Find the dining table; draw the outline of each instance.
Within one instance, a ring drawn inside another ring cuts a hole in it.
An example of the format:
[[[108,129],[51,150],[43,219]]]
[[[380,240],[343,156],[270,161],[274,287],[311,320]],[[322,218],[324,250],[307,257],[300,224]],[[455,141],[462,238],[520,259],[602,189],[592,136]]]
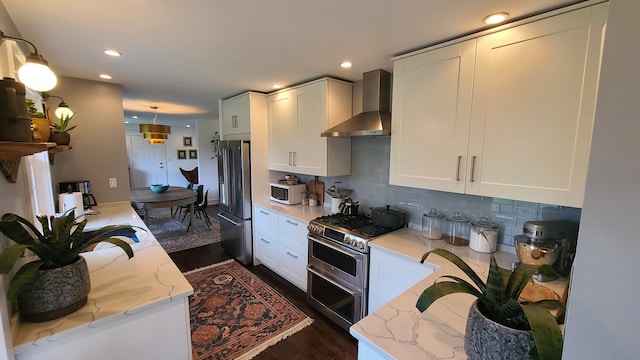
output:
[[[194,214],[194,203],[197,198],[197,192],[184,187],[170,186],[165,192],[161,193],[154,192],[149,187],[141,188],[136,188],[131,190],[131,203],[134,208],[143,212],[143,221],[148,227],[148,209],[157,208],[162,208],[184,206],[188,206],[190,214],[189,219],[189,225],[187,228],[187,232],[191,227]]]

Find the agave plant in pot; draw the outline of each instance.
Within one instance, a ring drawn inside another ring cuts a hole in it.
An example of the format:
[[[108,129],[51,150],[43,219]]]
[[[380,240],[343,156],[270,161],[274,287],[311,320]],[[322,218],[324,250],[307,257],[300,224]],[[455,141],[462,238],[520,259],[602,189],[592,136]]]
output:
[[[56,143],[58,145],[68,145],[70,142],[70,136],[69,132],[77,127],[77,125],[70,125],[70,122],[74,117],[76,113],[72,113],[71,115],[63,115],[59,123],[52,123],[52,127],[53,131],[50,135],[49,140]]]
[[[555,299],[545,299],[534,302],[519,300],[520,295],[535,273],[555,273],[550,265],[535,266],[522,263],[512,270],[501,268],[497,265],[494,254],[491,254],[489,273],[485,283],[472,268],[456,255],[444,249],[435,249],[423,255],[421,263],[431,254],[436,254],[451,262],[467,275],[471,281],[452,275],[444,275],[421,293],[415,306],[423,313],[437,300],[446,295],[457,293],[470,294],[478,298],[470,307],[466,328],[464,343],[467,355],[469,360],[484,359],[561,359],[563,343],[562,333],[559,324],[550,310],[562,309],[563,303]]]
[[[79,254],[100,242],[105,241],[121,248],[129,258],[134,256],[133,250],[127,242],[114,236],[136,237],[134,227],[127,225],[111,225],[90,231],[84,231],[87,219],[75,224],[75,210],[71,209],[58,217],[37,216],[42,228],[42,233],[26,219],[11,213],[4,214],[0,220],[0,232],[16,243],[6,248],[0,255],[0,274],[8,274],[20,258],[24,257],[27,248],[39,258],[26,263],[19,268],[13,277],[8,288],[7,297],[12,301],[17,299],[19,311],[24,320],[34,322],[47,321],[67,315],[85,306],[91,286],[86,260]]]

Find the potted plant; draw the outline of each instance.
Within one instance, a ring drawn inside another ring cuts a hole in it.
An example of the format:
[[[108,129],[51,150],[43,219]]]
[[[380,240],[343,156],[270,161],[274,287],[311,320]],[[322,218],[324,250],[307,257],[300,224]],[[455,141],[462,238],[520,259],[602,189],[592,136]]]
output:
[[[35,131],[33,134],[33,141],[48,142],[51,131],[50,127],[51,125],[49,120],[46,116],[44,112],[38,111],[36,103],[33,99],[27,98],[25,99],[27,106],[28,110],[31,117],[33,129]]]
[[[459,257],[445,249],[435,249],[423,255],[421,263],[432,253],[441,256],[455,265],[471,279],[471,283],[459,277],[448,275],[443,276],[422,292],[416,304],[417,308],[422,312],[441,297],[455,293],[468,293],[478,298],[470,307],[465,334],[465,351],[469,359],[561,359],[563,343],[562,333],[556,319],[550,310],[563,308],[562,302],[552,299],[531,302],[519,300],[521,293],[527,284],[532,281],[532,276],[538,272],[545,274],[554,273],[553,268],[549,265],[536,266],[525,264],[518,265],[513,271],[499,267],[492,252],[488,277],[486,283]]]
[[[89,274],[85,258],[79,255],[101,241],[105,241],[121,248],[129,258],[134,256],[132,249],[126,241],[113,237],[117,235],[135,237],[135,231],[131,225],[109,225],[93,231],[84,231],[87,219],[75,224],[75,210],[71,209],[58,217],[37,216],[42,228],[42,233],[26,219],[11,213],[4,214],[0,220],[0,232],[16,243],[6,248],[0,255],[0,274],[8,274],[20,258],[24,257],[27,248],[40,258],[27,262],[18,269],[11,281],[7,293],[8,299],[12,301],[17,299],[19,310],[24,320],[33,322],[46,321],[67,315],[79,309],[86,304],[90,286]]]
[[[58,145],[68,145],[70,142],[70,136],[69,132],[77,127],[77,125],[70,125],[70,121],[72,120],[76,113],[71,114],[73,115],[63,115],[59,123],[52,123],[52,127],[53,131],[50,136],[50,140],[54,142]]]

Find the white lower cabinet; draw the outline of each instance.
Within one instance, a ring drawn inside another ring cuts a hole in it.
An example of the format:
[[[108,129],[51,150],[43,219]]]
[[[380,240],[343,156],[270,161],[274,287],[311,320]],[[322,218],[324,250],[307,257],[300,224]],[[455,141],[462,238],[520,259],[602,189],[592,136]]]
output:
[[[418,260],[411,259],[371,246],[370,255],[369,292],[368,313],[372,313],[383,305],[402,293],[421,280],[435,271],[435,267],[428,264],[421,264]]]
[[[308,260],[307,222],[294,218],[260,206],[254,206],[254,245],[256,253],[256,257],[261,263],[301,289],[306,292],[307,282],[307,272],[306,268]]]
[[[271,269],[278,268],[278,213],[265,208],[255,206],[253,215],[254,219],[254,248],[256,253],[255,257],[263,264]]]

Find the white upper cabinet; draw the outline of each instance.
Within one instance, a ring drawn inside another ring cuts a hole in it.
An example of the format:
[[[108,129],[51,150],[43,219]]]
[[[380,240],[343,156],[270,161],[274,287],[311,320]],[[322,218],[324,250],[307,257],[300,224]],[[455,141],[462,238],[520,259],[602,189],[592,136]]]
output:
[[[390,184],[454,192],[464,192],[465,184],[465,164],[468,142],[476,39],[399,60],[394,63],[393,103],[391,139]]]
[[[269,137],[269,169],[318,176],[335,176],[350,174],[351,143],[349,138],[325,138],[320,136],[321,132],[332,126],[348,119],[352,113],[352,84],[334,79],[325,78],[277,92],[268,96]]]
[[[390,180],[392,184],[577,207],[582,205],[591,140],[603,30],[606,20],[607,4],[600,4],[499,31],[465,42],[404,58],[395,62],[391,168]]]
[[[222,139],[229,135],[243,134],[250,132],[250,93],[248,92],[229,99],[223,100],[220,102],[221,136]]]

